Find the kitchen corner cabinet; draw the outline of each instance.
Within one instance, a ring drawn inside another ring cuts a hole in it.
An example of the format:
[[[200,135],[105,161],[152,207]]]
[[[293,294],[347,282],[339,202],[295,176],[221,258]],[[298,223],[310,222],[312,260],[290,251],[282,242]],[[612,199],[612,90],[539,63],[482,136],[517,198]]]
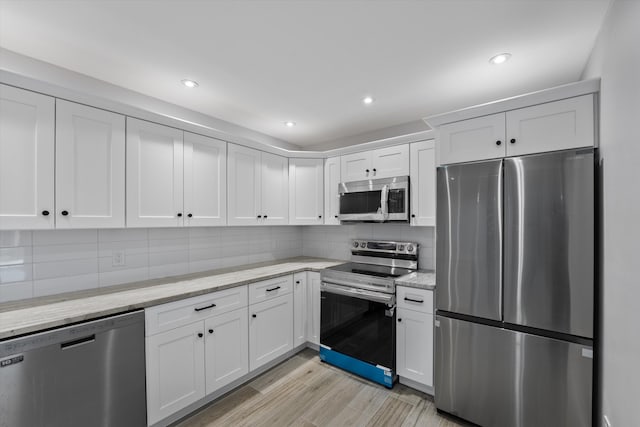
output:
[[[274,225],[287,224],[289,207],[288,202],[289,187],[288,180],[288,159],[283,157],[263,152],[234,144],[228,144],[227,172],[228,192],[228,225]]]
[[[55,220],[54,191],[54,146],[55,104],[54,98],[4,85],[0,85],[0,229],[54,229]]]
[[[340,161],[340,157],[333,157],[325,160],[324,169],[324,224],[329,225],[339,225],[339,195],[338,186],[341,181]]]
[[[306,293],[307,303],[306,340],[312,344],[316,345],[320,345],[320,321],[321,299],[321,276],[319,272],[307,272],[307,284]]]
[[[409,175],[409,144],[403,144],[374,150],[341,156],[341,181],[346,182],[371,179],[386,178]]]
[[[55,157],[56,183],[55,199],[56,209],[56,228],[124,228],[125,224],[125,116],[57,99],[56,104],[56,153]]]
[[[293,348],[297,347],[303,344],[307,341],[307,296],[308,288],[307,273],[305,272],[293,274]]]
[[[416,226],[435,226],[436,198],[436,165],[435,144],[433,140],[428,140],[410,144],[410,175],[411,217],[410,224]]]
[[[442,125],[439,129],[438,142],[439,164],[447,164],[505,157],[584,147],[591,147],[595,145],[594,133],[594,96],[589,94],[471,119]]]
[[[399,286],[396,288],[398,305],[396,313],[397,324],[396,335],[396,360],[397,374],[402,378],[406,378],[425,386],[425,390],[431,390],[433,386],[433,356],[434,352],[433,327],[433,291]]]
[[[289,159],[289,223],[295,225],[312,225],[323,224],[323,200],[324,196],[323,179],[323,159]]]

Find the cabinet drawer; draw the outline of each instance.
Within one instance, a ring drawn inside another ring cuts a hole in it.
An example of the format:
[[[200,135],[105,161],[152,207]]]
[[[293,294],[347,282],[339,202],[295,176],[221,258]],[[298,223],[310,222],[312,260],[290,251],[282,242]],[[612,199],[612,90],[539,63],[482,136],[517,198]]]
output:
[[[400,286],[396,287],[397,303],[398,308],[402,308],[426,313],[433,314],[433,290],[428,290]]]
[[[247,306],[247,286],[236,287],[208,294],[190,298],[149,308],[145,310],[146,325],[146,336],[149,336],[179,327],[195,321],[200,320]]]
[[[293,288],[293,275],[287,275],[258,282],[249,285],[249,304],[253,304],[271,299],[286,294],[291,293]]]

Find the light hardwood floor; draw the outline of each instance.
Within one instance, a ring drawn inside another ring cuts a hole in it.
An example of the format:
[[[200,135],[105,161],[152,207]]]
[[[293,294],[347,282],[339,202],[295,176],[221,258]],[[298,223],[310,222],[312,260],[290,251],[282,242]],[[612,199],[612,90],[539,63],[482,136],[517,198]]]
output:
[[[396,426],[453,427],[466,425],[437,413],[431,397],[399,384],[390,390],[345,372],[320,361],[316,351],[305,350],[291,358],[179,423],[178,427],[251,426],[302,426],[306,427],[335,426]]]

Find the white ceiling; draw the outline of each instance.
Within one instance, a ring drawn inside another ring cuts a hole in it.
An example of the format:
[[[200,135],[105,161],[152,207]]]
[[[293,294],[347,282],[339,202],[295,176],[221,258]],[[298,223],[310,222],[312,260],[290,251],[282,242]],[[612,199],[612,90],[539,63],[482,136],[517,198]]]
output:
[[[349,136],[417,120],[430,115],[578,80],[590,53],[611,0],[525,0],[365,1],[148,1],[85,0],[64,1],[0,0],[0,46],[5,48],[246,127],[303,147],[333,144]],[[488,58],[499,52],[512,52],[512,59],[499,67],[488,63]],[[179,83],[186,78],[197,80],[201,86],[190,91]],[[366,95],[372,95],[376,101],[366,108],[360,101]],[[298,125],[289,130],[282,122],[293,119]]]

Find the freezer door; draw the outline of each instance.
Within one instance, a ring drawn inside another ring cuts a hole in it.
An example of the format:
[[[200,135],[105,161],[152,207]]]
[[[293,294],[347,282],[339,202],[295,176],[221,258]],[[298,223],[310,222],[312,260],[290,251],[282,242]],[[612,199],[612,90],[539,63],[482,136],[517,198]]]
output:
[[[436,289],[436,309],[501,321],[502,287],[502,160],[491,161],[441,167],[437,171],[437,261],[436,272],[438,285]]]
[[[594,269],[594,162],[593,151],[589,149],[505,159],[505,222],[504,317],[505,322],[589,338],[593,337]]]
[[[435,369],[435,402],[438,409],[483,426],[506,427],[575,426],[592,426],[592,347],[440,316],[436,316],[435,338],[436,342]]]

